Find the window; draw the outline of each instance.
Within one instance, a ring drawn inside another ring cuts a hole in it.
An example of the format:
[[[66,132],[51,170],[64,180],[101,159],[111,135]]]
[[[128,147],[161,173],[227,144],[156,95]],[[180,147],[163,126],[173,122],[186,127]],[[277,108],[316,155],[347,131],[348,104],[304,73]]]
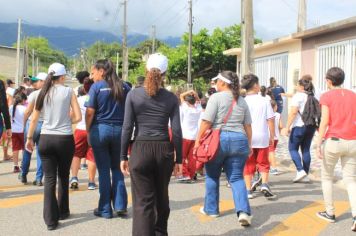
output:
[[[269,88],[270,83],[269,81],[270,77],[274,77],[277,81],[278,85],[279,84],[286,89],[287,88],[288,70],[288,53],[284,53],[280,54],[277,54],[272,56],[257,58],[255,59],[254,63],[255,74],[259,77],[260,83],[260,85],[264,85]]]
[[[325,78],[325,75],[328,69],[332,67],[339,67],[343,69],[345,73],[345,78],[344,87],[350,89],[356,89],[356,40],[349,40],[336,43],[320,46],[317,50],[318,61],[317,66],[317,74],[318,80],[316,86],[319,90],[323,91],[327,90]]]

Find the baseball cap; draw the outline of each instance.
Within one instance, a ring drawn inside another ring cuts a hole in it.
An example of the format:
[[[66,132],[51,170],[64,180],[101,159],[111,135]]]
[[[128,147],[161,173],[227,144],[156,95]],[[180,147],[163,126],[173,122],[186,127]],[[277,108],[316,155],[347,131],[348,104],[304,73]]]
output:
[[[35,77],[33,77],[30,79],[34,82],[41,80],[43,81],[46,80],[47,76],[47,73],[42,72],[38,73]]]
[[[217,76],[211,79],[213,81],[215,81],[219,79],[225,82],[226,83],[231,84],[231,80],[221,75],[221,74],[220,72]]]
[[[48,73],[54,73],[53,76],[59,76],[66,75],[67,73],[64,65],[63,65],[59,63],[54,63],[50,65],[48,69]]]
[[[160,70],[162,74],[166,72],[168,67],[168,61],[167,57],[162,54],[158,53],[154,53],[156,54],[151,54],[148,59],[146,64],[146,68],[148,71],[154,68],[155,68]]]

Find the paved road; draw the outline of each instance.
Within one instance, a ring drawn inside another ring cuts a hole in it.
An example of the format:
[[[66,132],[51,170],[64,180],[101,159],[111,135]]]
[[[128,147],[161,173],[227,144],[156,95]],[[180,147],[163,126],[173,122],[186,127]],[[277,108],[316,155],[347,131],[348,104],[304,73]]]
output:
[[[171,212],[169,224],[169,235],[307,235],[350,235],[351,215],[345,191],[335,190],[335,195],[337,202],[337,208],[338,224],[329,224],[315,217],[315,212],[323,209],[321,202],[322,198],[319,181],[308,184],[292,184],[291,180],[295,175],[286,168],[283,174],[271,178],[272,189],[278,194],[278,199],[274,201],[268,201],[260,194],[250,201],[254,217],[251,227],[245,229],[238,225],[236,214],[234,214],[231,190],[225,186],[226,182],[223,177],[221,181],[221,200],[220,204],[221,216],[215,219],[201,215],[198,208],[203,204],[204,196],[204,179],[194,184],[178,184],[173,178],[170,186]],[[16,174],[11,173],[12,163],[0,163],[0,235],[109,235],[130,235],[132,220],[130,216],[126,219],[118,218],[107,220],[94,217],[92,211],[97,206],[98,191],[86,191],[86,171],[80,171],[81,185],[81,191],[71,192],[70,199],[71,216],[68,220],[61,222],[59,228],[53,232],[47,231],[42,218],[42,205],[43,191],[42,187],[27,185],[22,185],[18,182]],[[28,179],[32,180],[34,176],[35,161],[31,161],[31,172]],[[130,182],[128,178],[126,182],[130,192]],[[128,208],[131,214],[131,201]]]

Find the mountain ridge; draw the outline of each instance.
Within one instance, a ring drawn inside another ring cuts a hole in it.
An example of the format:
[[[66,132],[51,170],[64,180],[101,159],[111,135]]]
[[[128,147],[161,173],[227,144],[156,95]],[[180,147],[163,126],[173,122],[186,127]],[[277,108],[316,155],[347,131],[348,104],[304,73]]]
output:
[[[78,29],[72,29],[64,27],[53,27],[38,25],[22,24],[22,33],[27,36],[34,37],[41,36],[47,38],[51,46],[56,49],[64,52],[67,56],[71,56],[79,52],[81,47],[87,47],[98,41],[102,41],[107,43],[118,42],[116,41],[122,42],[122,36],[116,36],[110,32],[94,30]],[[17,23],[0,23],[0,45],[11,46],[17,41]],[[149,38],[147,35],[136,33],[134,34],[128,34],[127,40],[128,46],[132,47]],[[181,39],[177,37],[167,37],[160,40],[170,46],[175,47],[180,43]]]

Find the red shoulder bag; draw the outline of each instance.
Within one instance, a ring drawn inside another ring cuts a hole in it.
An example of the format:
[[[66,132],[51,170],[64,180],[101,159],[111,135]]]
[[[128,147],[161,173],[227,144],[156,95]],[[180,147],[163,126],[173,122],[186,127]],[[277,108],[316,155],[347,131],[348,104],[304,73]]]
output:
[[[206,163],[214,159],[216,156],[219,150],[220,140],[220,134],[221,126],[220,128],[214,129],[211,128],[207,130],[206,131],[201,137],[199,141],[199,145],[193,152],[193,157],[197,162]],[[230,107],[228,112],[223,121],[224,126],[226,124],[232,112],[233,108],[236,103],[236,100],[234,99]]]

